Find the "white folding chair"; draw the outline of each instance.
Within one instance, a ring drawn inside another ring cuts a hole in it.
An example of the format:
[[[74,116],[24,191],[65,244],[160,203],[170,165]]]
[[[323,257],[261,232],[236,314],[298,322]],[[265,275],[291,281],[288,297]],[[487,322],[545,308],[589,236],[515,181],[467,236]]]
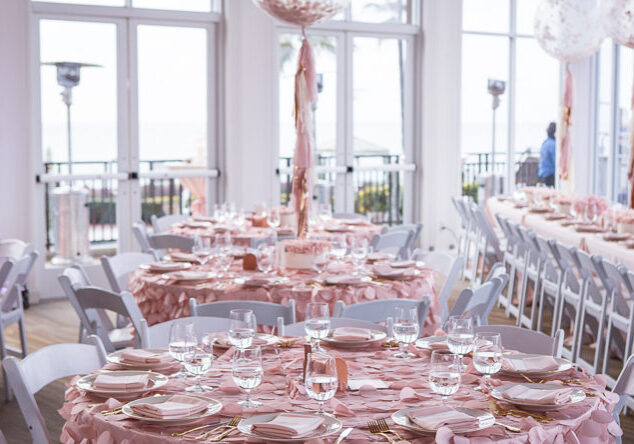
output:
[[[438,299],[441,305],[441,318],[445,320],[449,312],[448,303],[449,299],[462,270],[464,259],[460,256],[454,257],[447,253],[436,251],[425,253],[419,250],[413,250],[412,259],[422,261],[425,268],[431,269],[435,272],[445,277],[444,283],[438,295]]]
[[[157,261],[158,259],[163,256],[163,253],[159,254],[159,252],[153,249],[151,245],[150,246],[149,234],[147,230],[147,227],[143,221],[139,221],[132,224],[132,231],[141,249],[141,252],[154,255]]]
[[[187,317],[175,319],[150,326],[147,325],[147,321],[143,318],[140,322],[140,348],[160,348],[169,346],[169,335],[172,324],[179,322],[193,323],[195,331],[200,335],[216,332],[225,332],[229,331],[231,324],[230,319],[226,318],[199,316],[197,317]]]
[[[374,252],[384,252],[394,254],[397,258],[406,259],[409,257],[408,245],[409,246],[414,235],[414,231],[408,230],[410,231],[400,231],[391,233],[379,234],[374,235],[370,244],[370,246]]]
[[[406,299],[383,299],[347,305],[342,301],[336,301],[333,313],[333,318],[340,318],[355,319],[372,322],[385,322],[388,316],[393,316],[395,308],[408,308],[417,309],[420,329],[421,333],[423,328],[431,302],[428,296],[423,296],[422,300]]]
[[[452,196],[451,199],[453,205],[459,215],[461,224],[458,236],[457,254],[460,256],[465,256],[468,228],[469,221],[464,211],[464,207],[461,201],[463,197]]]
[[[34,443],[52,443],[45,421],[33,396],[44,387],[53,381],[70,376],[89,373],[98,370],[106,364],[106,354],[103,346],[97,337],[91,335],[89,339],[92,344],[58,344],[45,347],[29,355],[21,361],[13,357],[8,357],[3,360],[3,366],[8,378],[11,389],[15,395],[19,406],[29,430]]]
[[[25,242],[19,239],[2,239],[0,242],[0,258],[18,260],[34,251],[34,247],[33,244]]]
[[[388,227],[385,234],[397,232],[412,232],[413,234],[407,246],[407,252],[411,254],[415,249],[422,230],[423,226],[422,224],[402,224]]]
[[[7,444],[7,441],[4,435],[0,429],[0,444]]]
[[[561,273],[556,261],[552,254],[548,241],[539,235],[535,235],[533,239],[536,248],[541,256],[542,266],[540,282],[541,282],[539,295],[534,296],[539,298],[537,305],[538,306],[536,331],[542,331],[543,316],[547,305],[551,308],[551,313],[553,313],[560,295],[561,285]],[[535,319],[535,312],[531,316]],[[535,302],[532,307],[535,308]]]
[[[535,244],[535,234],[519,224],[516,228],[526,249],[526,258],[522,275],[522,281],[519,302],[517,309],[517,325],[533,329],[536,323],[536,311],[541,284],[542,268],[543,264],[541,255]],[[531,288],[533,297],[529,309],[529,314],[525,313],[528,305],[528,300],[529,288]]]
[[[557,331],[554,337],[552,337],[543,333],[516,326],[498,325],[486,325],[473,328],[476,333],[483,333],[487,332],[500,334],[502,342],[502,346],[506,349],[528,354],[532,354],[551,355],[555,357],[561,357],[561,350],[563,345],[564,333],[561,329]]]
[[[111,257],[105,256],[101,256],[101,263],[111,288],[114,292],[118,293],[129,290],[129,280],[130,274],[134,272],[140,265],[155,262],[155,258],[152,254],[133,252],[121,253]]]
[[[194,244],[194,239],[184,236],[168,234],[151,234],[148,238],[151,247],[155,250],[166,250],[173,249],[180,250],[184,252],[192,252]]]
[[[231,309],[249,309],[254,312],[258,325],[274,326],[279,328],[280,323],[283,325],[295,323],[295,299],[290,299],[288,305],[283,305],[269,302],[237,300],[212,302],[198,305],[194,298],[190,298],[189,303],[191,316],[199,316],[229,318]]]
[[[483,209],[473,202],[469,206],[475,226],[475,253],[473,269],[470,277],[473,282],[481,283],[484,277],[486,265],[492,266],[493,264],[503,260],[503,253],[500,247],[500,242]]]
[[[356,319],[331,317],[330,320],[330,330],[341,327],[352,327],[370,329],[387,332],[387,327],[372,322]],[[283,330],[280,335],[281,336],[301,337],[306,336],[305,327],[305,321],[283,326]]]
[[[488,317],[496,302],[500,292],[506,282],[507,276],[503,273],[501,276],[495,277],[481,285],[480,287],[474,290],[470,289],[466,289],[461,292],[450,312],[448,316],[470,316],[474,318],[476,325],[487,325],[488,321]]]
[[[615,421],[620,425],[620,416],[626,406],[631,405],[634,394],[634,355],[631,355],[625,363],[613,387],[612,391],[620,396],[620,400],[614,408],[612,412]],[[621,437],[616,437],[616,442],[621,443]]]
[[[169,215],[158,217],[155,215],[151,215],[151,223],[153,228],[154,234],[158,234],[166,232],[173,224],[184,221],[188,219],[188,215]]]

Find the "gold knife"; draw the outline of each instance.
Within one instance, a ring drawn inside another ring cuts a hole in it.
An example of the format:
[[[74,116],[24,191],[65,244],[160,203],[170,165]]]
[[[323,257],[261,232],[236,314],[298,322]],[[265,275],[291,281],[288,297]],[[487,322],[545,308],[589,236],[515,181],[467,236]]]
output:
[[[334,444],[341,444],[347,437],[354,429],[355,428],[351,427],[343,430],[337,439]]]

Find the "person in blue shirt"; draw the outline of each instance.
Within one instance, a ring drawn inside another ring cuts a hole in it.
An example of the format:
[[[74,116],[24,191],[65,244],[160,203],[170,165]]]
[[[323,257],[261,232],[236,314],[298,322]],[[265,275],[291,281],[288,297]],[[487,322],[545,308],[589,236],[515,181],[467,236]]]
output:
[[[554,187],[556,166],[556,144],[555,140],[556,126],[555,122],[550,122],[546,131],[547,133],[547,138],[543,143],[540,150],[540,158],[538,168],[538,175],[539,181],[549,187]]]

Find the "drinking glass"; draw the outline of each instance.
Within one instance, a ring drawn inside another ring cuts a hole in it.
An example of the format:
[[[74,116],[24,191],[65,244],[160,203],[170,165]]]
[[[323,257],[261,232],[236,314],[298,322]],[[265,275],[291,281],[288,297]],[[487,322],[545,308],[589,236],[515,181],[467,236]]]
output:
[[[320,247],[314,247],[312,252],[314,258],[313,263],[313,267],[317,273],[320,278],[322,274],[328,266],[328,257],[327,253],[323,251]]]
[[[331,248],[330,252],[331,256],[337,260],[337,261],[341,262],[345,256],[347,251],[347,244],[345,235],[339,235],[332,238],[331,243]]]
[[[190,352],[197,346],[197,337],[194,324],[192,322],[184,321],[174,321],[170,327],[169,336],[169,343],[168,348],[171,356],[182,364],[184,363],[185,358],[185,354]],[[188,374],[181,369],[176,374],[169,376],[172,378],[184,378]]]
[[[216,204],[214,206],[214,212],[213,216],[215,220],[219,222],[223,222],[225,219],[225,214],[223,206]]]
[[[194,240],[194,245],[192,251],[201,265],[205,265],[209,260],[211,256],[212,252],[211,246],[209,238],[197,237]]]
[[[596,222],[597,218],[598,218],[596,204],[592,201],[588,202],[585,208],[585,219],[586,223],[592,224]]]
[[[251,347],[257,330],[257,323],[255,315],[251,309],[234,309],[230,311],[230,321],[229,340],[234,347],[245,349]]]
[[[224,250],[219,252],[216,256],[216,263],[220,271],[220,275],[224,277],[230,277],[229,271],[233,262],[233,257],[230,251]]]
[[[250,393],[252,389],[256,387],[262,382],[263,374],[263,369],[261,351],[260,346],[256,347],[239,349],[241,348],[235,348],[232,357],[232,376],[234,381],[240,388],[244,389],[247,395],[245,400],[237,403],[245,408],[254,408],[263,404],[250,399]]]
[[[332,209],[331,205],[327,203],[324,203],[319,205],[319,217],[323,223],[329,220],[332,216]]]
[[[454,353],[459,355],[459,370],[463,372],[466,367],[462,365],[462,356],[472,351],[474,339],[474,330],[473,319],[470,317],[465,317],[451,316],[447,322],[447,341],[449,350]]]
[[[258,259],[257,266],[260,271],[266,274],[270,273],[273,269],[274,265],[274,257],[275,249],[270,245],[265,244],[261,244],[257,249],[258,255]]]
[[[489,333],[484,332],[476,334],[474,345],[473,363],[476,370],[485,375],[485,384],[489,389],[491,388],[490,381],[491,375],[500,371],[502,365],[503,351],[500,334],[496,333]]]
[[[280,216],[279,209],[273,208],[269,210],[268,217],[268,223],[272,228],[276,228],[280,226],[281,220]]]
[[[445,350],[433,350],[431,356],[430,370],[429,377],[430,387],[434,393],[441,395],[443,404],[445,404],[449,396],[455,394],[459,388],[461,380],[461,374],[459,370],[459,355]]]
[[[393,328],[393,333],[395,340],[399,342],[399,350],[394,356],[398,358],[408,359],[416,356],[408,351],[408,344],[415,342],[419,334],[419,326],[418,313],[416,308],[412,308],[396,307]]]
[[[201,384],[200,377],[204,374],[211,368],[213,360],[213,345],[209,346],[204,343],[201,343],[184,354],[184,364],[187,371],[196,376],[196,385],[187,387],[185,390],[188,392],[203,392],[213,390],[213,388],[205,385],[205,386]]]
[[[215,240],[215,245],[218,250],[222,251],[226,251],[230,249],[232,245],[232,241],[231,236],[229,232],[228,232],[221,234],[217,234]]]
[[[363,269],[363,265],[364,265],[367,259],[368,251],[368,244],[367,239],[364,238],[362,239],[351,240],[351,250],[350,252],[353,264],[355,265],[355,275],[360,275]]]
[[[307,355],[305,378],[305,385],[306,391],[310,397],[319,403],[319,407],[318,414],[325,415],[324,404],[335,395],[338,385],[336,362],[335,358],[323,353],[314,352]]]
[[[325,351],[320,347],[320,339],[327,337],[330,330],[329,307],[327,303],[321,303],[320,302],[307,304],[305,327],[306,334],[311,337],[311,343],[313,352],[321,352]]]

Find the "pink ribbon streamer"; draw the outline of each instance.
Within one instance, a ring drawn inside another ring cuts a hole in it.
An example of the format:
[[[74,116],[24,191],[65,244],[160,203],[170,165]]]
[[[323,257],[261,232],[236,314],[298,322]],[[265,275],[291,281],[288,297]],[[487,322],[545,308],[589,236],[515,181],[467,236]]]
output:
[[[570,128],[572,125],[572,111],[574,95],[574,78],[570,69],[570,65],[567,64],[566,69],[565,90],[564,90],[561,114],[560,130],[558,139],[560,156],[559,165],[559,177],[565,181],[569,178],[570,163],[572,150]]]
[[[630,128],[630,150],[629,159],[628,178],[630,182],[630,192],[629,207],[634,209],[634,84],[633,82],[632,95],[631,106],[632,122]]]

